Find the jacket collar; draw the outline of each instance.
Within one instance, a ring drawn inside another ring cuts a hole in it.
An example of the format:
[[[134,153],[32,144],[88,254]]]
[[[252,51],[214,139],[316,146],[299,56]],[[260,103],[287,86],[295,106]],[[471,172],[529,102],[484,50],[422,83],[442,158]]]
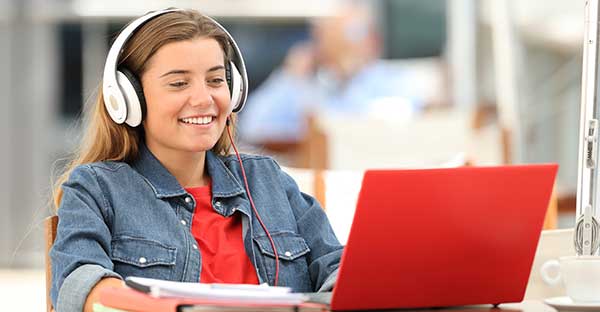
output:
[[[163,198],[179,196],[187,194],[185,190],[176,179],[160,162],[152,153],[143,142],[140,146],[139,158],[131,164],[136,171],[142,175],[152,188],[158,198]],[[206,151],[206,163],[205,167],[212,179],[212,189],[213,197],[231,197],[245,193],[243,188],[233,174],[225,165],[221,159],[211,151]]]

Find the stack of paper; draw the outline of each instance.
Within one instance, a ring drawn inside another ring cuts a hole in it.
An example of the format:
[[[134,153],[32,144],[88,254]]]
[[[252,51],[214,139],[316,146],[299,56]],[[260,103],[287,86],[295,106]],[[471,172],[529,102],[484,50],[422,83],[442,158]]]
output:
[[[126,284],[132,288],[149,294],[154,297],[177,298],[189,298],[210,300],[217,301],[221,300],[225,301],[250,302],[266,304],[270,303],[275,304],[287,304],[294,305],[299,304],[307,300],[306,296],[300,293],[292,293],[290,287],[280,287],[270,286],[266,284],[257,285],[241,284],[214,284],[192,283],[177,282],[146,278],[136,277],[127,277]]]
[[[94,306],[94,312],[119,312],[123,311],[146,312],[171,312],[182,311],[189,312],[206,311],[249,312],[253,311],[284,312],[319,312],[328,310],[326,305],[307,302],[307,296],[299,293],[293,293],[289,287],[274,287],[266,285],[185,283],[135,277],[127,277],[126,282],[127,288],[107,288],[102,290],[100,294],[100,303]]]

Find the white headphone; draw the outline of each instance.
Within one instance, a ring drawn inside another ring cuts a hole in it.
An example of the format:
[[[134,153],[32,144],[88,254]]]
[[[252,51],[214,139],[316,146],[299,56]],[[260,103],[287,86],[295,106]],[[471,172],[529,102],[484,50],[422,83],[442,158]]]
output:
[[[120,55],[127,41],[135,32],[140,27],[153,18],[170,12],[183,11],[180,9],[165,9],[148,13],[131,22],[116,38],[108,53],[104,68],[102,89],[105,106],[112,120],[119,124],[126,123],[133,128],[140,125],[145,113],[146,105],[141,83],[134,73],[124,67],[117,68]],[[226,29],[213,19],[205,16],[227,35],[229,43],[233,51],[232,59],[226,66],[226,77],[231,97],[232,113],[241,111],[246,101],[248,90],[248,79],[244,61],[236,42]]]

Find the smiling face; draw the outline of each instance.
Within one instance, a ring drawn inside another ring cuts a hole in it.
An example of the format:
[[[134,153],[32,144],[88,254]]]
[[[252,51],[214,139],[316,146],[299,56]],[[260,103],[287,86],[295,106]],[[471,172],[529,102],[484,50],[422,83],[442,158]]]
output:
[[[174,42],[164,45],[151,57],[141,78],[148,111],[143,124],[147,147],[156,154],[183,152],[199,152],[210,150],[221,136],[228,116],[231,112],[229,90],[226,82],[223,50],[215,38],[199,37],[194,39]]]

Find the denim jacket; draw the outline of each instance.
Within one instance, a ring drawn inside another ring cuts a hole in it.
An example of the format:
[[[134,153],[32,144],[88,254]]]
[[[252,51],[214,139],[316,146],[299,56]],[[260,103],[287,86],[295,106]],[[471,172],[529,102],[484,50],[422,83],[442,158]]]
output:
[[[51,300],[57,311],[81,311],[91,289],[102,277],[116,277],[139,276],[186,282],[199,282],[202,257],[191,231],[195,200],[142,143],[138,159],[130,164],[122,162],[99,162],[77,166],[62,187],[64,192],[58,213],[59,219],[56,240],[50,252],[52,267]],[[336,237],[323,210],[315,199],[301,192],[291,177],[282,171],[276,162],[269,157],[242,155],[251,194],[259,214],[274,241],[280,261],[278,285],[291,287],[296,292],[331,290],[335,281],[343,247]],[[256,270],[260,282],[273,284],[275,272],[274,253],[265,232],[254,214],[244,187],[239,163],[235,156],[222,157],[207,151],[205,167],[212,180],[212,204],[215,211],[225,217],[240,212],[242,219],[242,230],[245,249]]]

